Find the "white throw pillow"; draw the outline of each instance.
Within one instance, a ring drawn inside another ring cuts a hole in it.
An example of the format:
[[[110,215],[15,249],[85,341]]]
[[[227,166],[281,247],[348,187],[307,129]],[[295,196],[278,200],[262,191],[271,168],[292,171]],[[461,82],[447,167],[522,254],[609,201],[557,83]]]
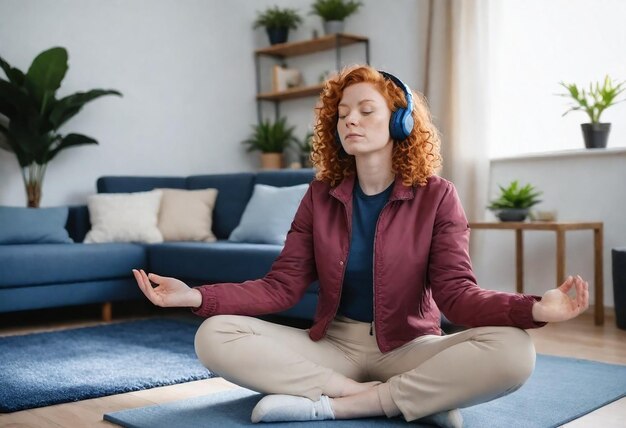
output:
[[[310,184],[285,187],[275,187],[256,183],[252,196],[245,209],[239,224],[232,232],[229,237],[229,241],[283,245],[290,227],[300,203]]]
[[[147,192],[104,194],[91,195],[88,199],[88,206],[92,228],[87,234],[84,243],[126,242],[155,243],[163,242],[163,237],[157,226],[159,209],[162,195],[160,189]]]

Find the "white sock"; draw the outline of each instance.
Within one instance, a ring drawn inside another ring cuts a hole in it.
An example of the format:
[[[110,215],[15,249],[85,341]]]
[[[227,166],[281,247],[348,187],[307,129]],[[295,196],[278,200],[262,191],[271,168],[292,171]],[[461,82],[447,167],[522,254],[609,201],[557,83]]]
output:
[[[319,401],[313,401],[305,397],[289,395],[277,395],[267,395],[259,401],[253,410],[251,417],[252,423],[265,422],[300,421],[335,419],[328,396],[322,395]]]
[[[461,428],[463,425],[463,419],[461,413],[457,408],[452,410],[439,412],[419,419],[418,422],[421,422],[433,425],[442,428]]]

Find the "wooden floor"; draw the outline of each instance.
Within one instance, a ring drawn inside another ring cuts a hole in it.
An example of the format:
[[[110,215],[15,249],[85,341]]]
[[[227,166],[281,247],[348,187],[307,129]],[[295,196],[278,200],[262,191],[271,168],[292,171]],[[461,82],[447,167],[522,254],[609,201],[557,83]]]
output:
[[[237,387],[222,379],[217,378],[158,388],[22,411],[9,414],[0,414],[0,427],[65,427],[69,428],[99,426],[116,426],[102,420],[104,413],[166,402],[204,395]],[[604,326],[600,327],[594,326],[592,314],[586,314],[574,320],[564,323],[550,324],[543,328],[529,331],[539,353],[581,358],[626,365],[626,331],[617,329],[614,320],[609,315]],[[626,397],[566,425],[569,428],[595,427],[609,428],[626,427]],[[20,334],[100,324],[97,319],[39,324],[17,325],[0,327],[0,335]],[[122,318],[117,317],[113,322],[137,317],[126,316]]]

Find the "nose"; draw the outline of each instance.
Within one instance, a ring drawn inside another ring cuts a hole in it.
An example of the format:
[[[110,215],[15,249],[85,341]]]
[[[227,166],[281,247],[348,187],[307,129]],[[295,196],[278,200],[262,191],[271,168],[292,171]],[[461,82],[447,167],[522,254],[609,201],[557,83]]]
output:
[[[345,121],[346,127],[355,126],[359,123],[358,122],[357,114],[353,112],[351,112],[346,116]]]

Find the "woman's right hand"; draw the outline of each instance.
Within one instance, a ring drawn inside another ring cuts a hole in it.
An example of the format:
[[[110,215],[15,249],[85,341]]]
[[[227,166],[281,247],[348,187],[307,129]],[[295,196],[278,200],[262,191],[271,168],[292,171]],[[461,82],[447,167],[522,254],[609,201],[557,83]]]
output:
[[[132,270],[139,287],[144,294],[154,305],[162,307],[191,307],[196,308],[201,306],[202,302],[202,296],[199,290],[190,287],[183,282],[175,278],[169,277],[162,277],[152,273],[148,275],[142,270],[136,270]],[[153,288],[151,281],[158,286]]]

